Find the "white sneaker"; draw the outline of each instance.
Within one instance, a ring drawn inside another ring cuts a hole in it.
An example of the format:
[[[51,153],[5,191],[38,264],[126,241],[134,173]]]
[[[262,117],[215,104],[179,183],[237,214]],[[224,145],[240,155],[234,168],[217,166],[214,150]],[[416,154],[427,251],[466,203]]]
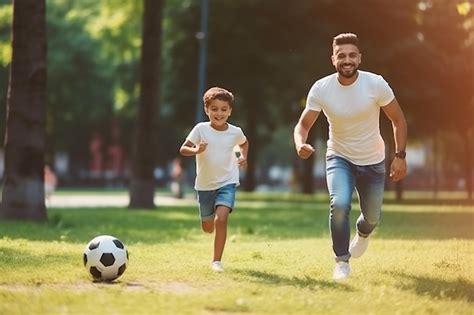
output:
[[[342,280],[347,279],[350,275],[350,267],[348,262],[342,261],[338,261],[340,262],[336,262],[336,264],[333,275],[333,279],[337,281],[338,280]]]
[[[224,269],[222,263],[219,261],[213,261],[211,267],[213,271],[218,272],[224,272]]]
[[[362,237],[357,232],[355,236],[353,239],[350,244],[349,249],[349,251],[351,255],[351,257],[356,258],[358,258],[362,256],[366,250],[367,249],[369,240],[368,237]]]

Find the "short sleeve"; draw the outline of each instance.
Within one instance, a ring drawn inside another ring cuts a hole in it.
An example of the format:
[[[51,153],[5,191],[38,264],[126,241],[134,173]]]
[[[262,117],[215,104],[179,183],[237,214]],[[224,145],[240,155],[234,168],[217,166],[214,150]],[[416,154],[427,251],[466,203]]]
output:
[[[377,100],[377,104],[381,107],[388,105],[395,97],[393,91],[389,85],[381,75],[377,76],[377,96],[378,94]]]
[[[306,101],[306,108],[313,111],[318,111],[319,113],[322,109],[320,98],[321,88],[320,90],[319,85],[317,81],[311,88],[308,94]]]
[[[190,141],[195,145],[199,144],[201,141],[201,134],[199,130],[200,129],[199,126],[201,125],[197,124],[191,131],[187,137],[186,139]]]
[[[238,128],[237,141],[237,145],[241,145],[244,144],[247,140],[247,139],[243,132],[241,128]]]

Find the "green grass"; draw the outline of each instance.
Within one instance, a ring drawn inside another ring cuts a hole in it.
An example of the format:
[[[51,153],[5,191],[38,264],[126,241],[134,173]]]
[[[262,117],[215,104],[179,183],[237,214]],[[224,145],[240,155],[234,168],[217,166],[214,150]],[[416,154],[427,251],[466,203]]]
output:
[[[154,211],[107,208],[49,209],[49,223],[40,224],[0,220],[0,314],[350,314],[472,314],[474,298],[474,206],[439,202],[397,204],[389,201],[385,206],[382,224],[373,235],[368,251],[363,257],[351,260],[352,276],[348,281],[336,283],[331,280],[333,260],[328,227],[327,202],[323,196],[298,198],[293,195],[274,195],[242,194],[229,221],[229,236],[224,256],[225,274],[214,274],[210,270],[213,236],[204,234],[200,230],[196,206],[161,207]],[[130,264],[124,275],[112,284],[92,282],[82,265],[82,252],[88,241],[99,234],[111,234],[123,240],[129,249]],[[359,207],[354,203],[351,219],[355,223]]]

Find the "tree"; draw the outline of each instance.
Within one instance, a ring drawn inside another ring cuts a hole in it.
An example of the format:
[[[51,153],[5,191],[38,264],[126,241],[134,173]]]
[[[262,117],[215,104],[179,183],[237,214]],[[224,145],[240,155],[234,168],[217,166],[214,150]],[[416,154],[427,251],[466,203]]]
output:
[[[3,4],[3,2],[0,6],[0,88],[0,100],[6,100],[7,89],[8,85],[8,80],[9,66],[11,62],[11,24],[13,11],[12,4]],[[6,106],[0,106],[0,121],[5,121],[6,113]],[[0,138],[3,139],[4,133],[5,124],[0,124]]]
[[[143,23],[143,37],[141,55],[141,87],[136,130],[133,166],[133,171],[130,186],[130,208],[154,208],[154,186],[155,148],[156,146],[154,124],[156,110],[159,100],[159,94],[161,47],[161,21],[163,1],[153,0],[144,0]]]
[[[23,0],[13,2],[12,49],[12,57],[7,100],[7,117],[5,139],[5,169],[0,217],[40,221],[46,220],[46,212],[44,194],[44,170],[46,99],[47,67],[45,0]]]
[[[56,1],[47,1],[48,72],[48,86],[46,138],[46,161],[50,162],[57,151],[67,152],[72,177],[84,176],[81,171],[86,169],[89,156],[88,145],[93,131],[99,131],[105,135],[110,127],[105,122],[113,115],[113,90],[115,79],[123,77],[112,73],[113,63],[100,53],[104,40],[93,38],[88,30],[87,25],[94,24],[97,15],[86,0],[78,2]],[[62,179],[62,183],[67,183],[68,179]]]
[[[410,134],[432,144],[431,152],[432,186],[435,195],[442,184],[456,187],[456,179],[464,178],[465,187],[469,198],[472,198],[473,172],[473,145],[472,136],[474,132],[473,122],[474,112],[474,98],[472,93],[474,64],[470,61],[473,51],[473,43],[471,39],[474,35],[474,11],[468,1],[462,2],[455,2],[448,0],[419,2],[414,11],[417,24],[412,30],[417,32],[409,46],[406,42],[398,50],[393,62],[404,60],[405,67],[392,67],[405,93],[403,103],[408,105],[409,112],[415,128],[411,128]]]
[[[474,13],[469,2],[457,3],[450,1],[439,1],[426,8],[424,12],[424,38],[428,47],[432,47],[433,53],[436,57],[438,73],[434,76],[433,83],[437,84],[439,108],[442,125],[445,133],[452,132],[457,138],[461,139],[461,145],[457,146],[464,148],[455,157],[455,163],[459,165],[463,177],[468,198],[472,200],[473,196],[474,172],[473,166],[474,148],[472,137],[474,133],[474,94],[471,89],[474,84],[474,63],[465,61],[470,60],[474,51],[472,39],[474,35]],[[456,177],[450,172],[446,172],[447,177]],[[445,29],[442,33],[436,32],[440,29]],[[451,104],[455,106],[445,106]]]

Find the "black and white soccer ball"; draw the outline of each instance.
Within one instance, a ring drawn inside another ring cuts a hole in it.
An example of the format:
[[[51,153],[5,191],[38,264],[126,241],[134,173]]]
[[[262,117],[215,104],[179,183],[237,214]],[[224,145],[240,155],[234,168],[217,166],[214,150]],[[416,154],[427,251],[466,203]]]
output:
[[[125,271],[128,264],[128,251],[124,243],[115,237],[107,235],[102,235],[96,237],[89,242],[86,247],[83,254],[83,263],[89,274],[97,281],[113,281],[122,275]]]

